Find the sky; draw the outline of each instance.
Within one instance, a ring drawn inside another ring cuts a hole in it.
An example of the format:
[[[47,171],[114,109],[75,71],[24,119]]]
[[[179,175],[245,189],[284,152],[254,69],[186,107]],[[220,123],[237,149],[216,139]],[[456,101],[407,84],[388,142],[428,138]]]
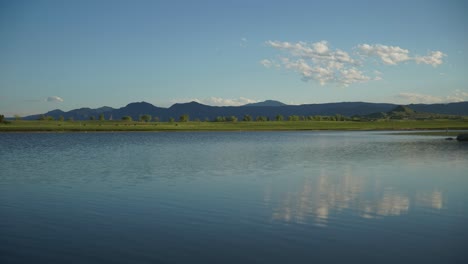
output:
[[[255,1],[251,0],[223,1],[122,1],[84,0],[78,1],[0,0],[0,113],[8,116],[44,113],[54,109],[70,110],[83,107],[97,108],[103,106],[122,107],[132,102],[145,101],[161,107],[168,107],[175,103],[194,101],[209,105],[238,105],[270,99],[292,104],[362,101],[406,104],[413,103],[442,103],[468,101],[468,9],[468,1],[398,1]]]

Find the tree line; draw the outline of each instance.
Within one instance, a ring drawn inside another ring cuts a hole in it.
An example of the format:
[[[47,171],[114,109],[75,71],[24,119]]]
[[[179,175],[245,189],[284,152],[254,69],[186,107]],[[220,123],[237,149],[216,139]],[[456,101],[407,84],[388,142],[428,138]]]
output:
[[[177,119],[173,117],[169,117],[166,121],[171,122],[190,122],[188,121],[197,122],[236,122],[240,121],[245,122],[257,122],[280,121],[371,121],[397,119],[404,119],[403,117],[393,116],[380,117],[362,116],[354,116],[350,117],[338,114],[330,116],[318,115],[310,115],[306,116],[294,115],[284,116],[279,114],[271,118],[267,116],[252,116],[248,114],[245,115],[240,118],[236,116],[218,116],[211,119],[207,117],[202,120],[198,118],[191,119],[188,114],[183,114]],[[129,122],[133,121],[146,122],[159,122],[163,121],[158,116],[154,116],[147,114],[139,115],[137,120],[133,120],[132,116],[127,115],[120,118],[120,120]],[[435,114],[425,114],[427,115],[410,118],[407,119],[427,120],[428,119],[466,119],[466,117],[460,116],[443,115]],[[53,116],[47,115],[41,115],[37,120],[46,121],[65,121],[64,116],[60,115],[57,119]],[[97,118],[94,116],[89,116],[88,119],[92,121],[98,120],[99,121],[113,120],[111,115],[107,118],[101,113]],[[0,115],[0,123],[11,123],[5,117],[4,115]],[[14,120],[21,120],[21,116],[15,115]],[[74,117],[68,117],[66,121],[74,121]]]
[[[321,115],[307,116],[291,115],[286,117],[286,119],[283,115],[277,114],[273,119],[267,116],[258,116],[254,117],[246,113],[240,120],[237,116],[218,116],[212,119],[206,118],[203,121],[206,122],[236,122],[240,121],[247,122],[256,122],[279,121],[359,121],[359,117],[348,117],[341,115],[337,114],[333,116],[319,116]],[[159,122],[161,118],[157,117],[153,117],[150,115],[141,115],[138,121],[143,122]],[[187,122],[191,121],[198,122],[203,122],[198,118],[191,120],[189,114],[183,114],[178,119],[179,122]],[[133,121],[132,116],[125,116],[121,118],[124,121]],[[170,122],[174,122],[177,120],[171,116],[168,120]]]
[[[247,122],[287,121],[360,121],[361,117],[353,116],[355,117],[349,117],[338,114],[331,116],[312,115],[308,116],[291,115],[286,117],[279,114],[272,118],[265,116],[258,116],[254,117],[248,114],[244,115],[240,120],[237,116],[218,116],[212,119],[207,117],[203,120],[196,118],[191,120],[189,114],[185,114],[176,119],[180,122],[187,122],[191,121],[198,122],[236,122],[240,121]],[[161,121],[159,117],[146,114],[138,116],[138,120],[134,120],[130,115],[123,116],[120,120],[125,121],[154,122],[159,122]],[[37,120],[46,121],[64,121],[65,119],[62,115],[57,118],[49,115],[41,115]],[[95,116],[89,116],[89,120],[93,121],[97,120],[101,121],[112,120],[112,116],[107,119],[105,118],[104,114],[100,114],[97,119]],[[0,115],[0,123],[1,123],[6,121],[4,115]],[[167,122],[175,122],[176,118],[170,117]],[[66,120],[67,121],[74,121],[74,117],[68,117]],[[20,117],[15,117],[15,120],[20,120]]]

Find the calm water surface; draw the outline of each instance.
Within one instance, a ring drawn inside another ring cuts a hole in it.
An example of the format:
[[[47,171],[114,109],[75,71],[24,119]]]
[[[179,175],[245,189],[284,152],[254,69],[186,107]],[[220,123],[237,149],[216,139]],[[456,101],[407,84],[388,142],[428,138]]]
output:
[[[463,263],[468,237],[468,144],[444,140],[438,137],[393,135],[371,132],[254,132],[250,133],[223,132],[219,133],[22,133],[0,134],[0,263],[334,263]]]

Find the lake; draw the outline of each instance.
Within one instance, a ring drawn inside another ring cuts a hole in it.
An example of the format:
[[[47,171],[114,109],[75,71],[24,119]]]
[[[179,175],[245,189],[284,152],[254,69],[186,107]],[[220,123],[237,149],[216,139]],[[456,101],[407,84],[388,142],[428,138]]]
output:
[[[468,144],[431,136],[393,135],[383,132],[186,132],[180,133],[0,133],[0,263],[325,263],[461,263],[464,259],[468,237]]]

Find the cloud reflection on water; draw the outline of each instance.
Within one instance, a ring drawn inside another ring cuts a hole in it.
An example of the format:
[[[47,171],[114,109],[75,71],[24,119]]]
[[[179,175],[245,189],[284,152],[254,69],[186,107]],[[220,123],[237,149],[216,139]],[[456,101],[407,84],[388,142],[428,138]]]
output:
[[[358,175],[353,175],[351,166],[347,166],[338,176],[322,168],[316,177],[307,177],[297,186],[290,188],[286,192],[278,194],[276,204],[274,200],[275,195],[274,190],[271,186],[265,187],[264,203],[272,209],[272,220],[303,224],[312,223],[317,226],[326,227],[334,219],[342,217],[349,214],[367,219],[377,219],[408,214],[411,210],[419,207],[439,210],[444,208],[444,196],[442,191],[434,189],[429,190],[425,189],[419,190],[413,193],[402,188],[398,188],[378,177],[373,177]]]

